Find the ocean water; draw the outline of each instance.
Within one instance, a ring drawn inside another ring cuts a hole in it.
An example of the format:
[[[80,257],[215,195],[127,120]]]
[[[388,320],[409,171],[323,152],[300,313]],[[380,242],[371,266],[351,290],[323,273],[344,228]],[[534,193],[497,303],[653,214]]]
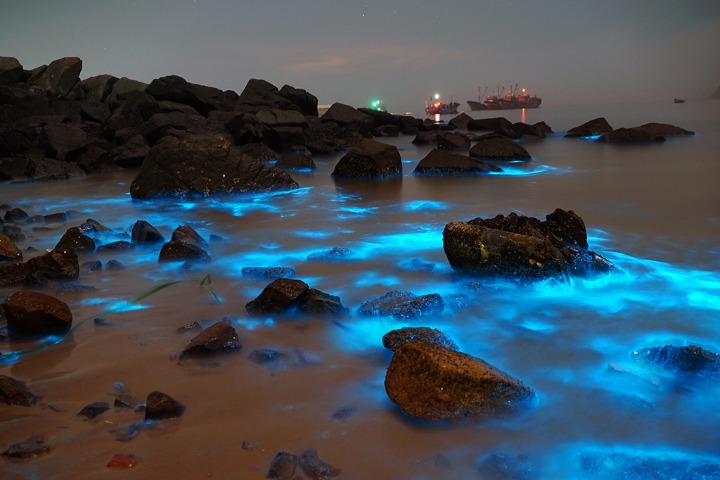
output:
[[[0,406],[0,450],[32,435],[44,435],[51,452],[26,461],[0,460],[2,479],[131,478],[265,478],[272,459],[281,449],[296,454],[313,447],[322,460],[342,470],[338,479],[419,479],[521,478],[525,479],[720,478],[720,380],[680,376],[635,362],[631,354],[642,347],[695,344],[720,353],[720,102],[668,103],[544,108],[526,111],[471,112],[472,117],[505,115],[510,121],[547,122],[555,132],[548,138],[523,144],[533,157],[529,162],[502,164],[504,174],[476,177],[417,177],[411,172],[431,147],[412,145],[412,136],[378,139],[397,146],[403,160],[403,177],[378,181],[334,181],[330,174],[341,155],[315,157],[316,171],[291,173],[302,188],[292,192],[197,200],[133,201],[127,192],[135,172],[122,172],[43,184],[1,184],[0,201],[35,214],[77,211],[68,224],[26,229],[21,248],[52,249],[67,228],[91,218],[112,229],[105,240],[122,239],[138,219],[148,220],[168,238],[178,225],[191,225],[208,241],[212,262],[191,269],[156,262],[160,246],[127,252],[100,253],[80,261],[117,259],[128,268],[81,274],[78,283],[96,290],[61,295],[73,312],[75,327],[69,337],[49,349],[0,366],[0,373],[23,381],[42,398],[38,407]],[[407,325],[439,328],[455,340],[464,352],[481,358],[536,389],[537,401],[528,412],[475,425],[433,424],[408,418],[388,399],[382,383],[392,354],[381,346],[384,333]],[[571,281],[563,285],[541,282],[524,285],[466,277],[452,272],[441,246],[445,223],[514,212],[542,218],[556,208],[576,211],[588,228],[590,248],[613,261],[623,273]],[[339,296],[351,313],[336,320],[291,317],[249,318],[244,308],[270,281],[241,275],[245,266],[286,266],[312,287]],[[564,131],[603,115],[615,129],[656,121],[694,130],[697,134],[644,145],[605,145],[585,139],[564,139]],[[409,321],[357,315],[359,305],[393,290],[442,294],[446,307],[441,314]],[[142,414],[115,407],[90,421],[76,415],[85,405],[129,393],[140,404],[153,389],[163,391],[187,406],[182,418],[142,425]],[[193,335],[175,330],[194,321],[206,326],[224,318],[232,322],[243,346],[241,352],[205,359],[178,361],[178,355]],[[285,353],[285,361],[270,366],[253,363],[247,354],[264,347]],[[114,453],[136,454],[139,464],[123,474],[105,466]],[[352,255],[341,261],[316,261],[307,257],[336,247],[348,248]],[[141,422],[133,439],[117,440],[117,428]],[[18,351],[31,345],[1,340],[0,351]],[[138,301],[133,300],[157,286],[185,279]],[[220,302],[199,281],[209,274]]]

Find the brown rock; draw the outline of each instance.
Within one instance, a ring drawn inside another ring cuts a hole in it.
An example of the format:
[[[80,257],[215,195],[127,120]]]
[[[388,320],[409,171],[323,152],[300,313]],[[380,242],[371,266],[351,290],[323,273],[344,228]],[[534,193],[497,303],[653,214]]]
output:
[[[41,293],[28,290],[24,290],[15,293],[4,301],[1,306],[8,323],[8,327],[11,332],[26,335],[41,335],[68,331],[72,324],[72,314],[67,304],[51,296]]]

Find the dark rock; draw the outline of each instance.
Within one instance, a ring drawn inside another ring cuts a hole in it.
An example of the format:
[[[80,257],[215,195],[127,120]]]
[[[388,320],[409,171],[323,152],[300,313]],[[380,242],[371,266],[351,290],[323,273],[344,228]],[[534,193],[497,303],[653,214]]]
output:
[[[282,480],[294,480],[297,466],[297,456],[296,456],[285,451],[279,451],[271,462],[267,476],[267,478]]]
[[[363,135],[356,131],[345,128],[339,124],[334,122],[324,122],[310,126],[305,133],[305,145],[312,153],[323,154],[337,152],[351,148],[365,138]]]
[[[253,159],[262,162],[270,162],[279,158],[279,154],[268,146],[261,143],[248,143],[238,147],[239,151]]]
[[[295,270],[291,267],[244,267],[240,270],[242,275],[250,276],[263,279],[275,279],[283,277],[288,278],[294,276]]]
[[[15,244],[10,237],[4,234],[0,234],[0,263],[20,261],[23,257],[22,252]]]
[[[171,239],[171,241],[176,242],[193,245],[203,248],[208,245],[206,240],[192,227],[187,225],[179,225],[173,232]]]
[[[68,220],[68,215],[65,211],[52,214],[43,215],[44,223],[64,223]]]
[[[260,295],[250,302],[246,304],[246,311],[252,315],[261,315],[286,312],[296,307],[300,297],[310,288],[307,284],[300,280],[285,278],[278,278],[264,288]]]
[[[477,174],[487,174],[502,171],[500,167],[482,162],[481,160],[467,156],[438,149],[433,149],[418,163],[413,172],[418,175],[454,175]]]
[[[3,456],[12,458],[25,459],[31,458],[42,454],[49,453],[50,449],[46,444],[44,438],[40,436],[32,436],[21,442],[15,443],[10,445],[9,448],[2,453]]]
[[[453,129],[460,129],[464,130],[468,129],[468,124],[474,119],[466,113],[462,113],[451,119],[448,123],[449,127]]]
[[[145,220],[138,220],[133,226],[131,236],[132,243],[138,245],[149,245],[164,242],[165,238],[158,230]]]
[[[96,250],[97,252],[112,251],[130,250],[134,247],[132,243],[124,240],[118,240],[120,241],[115,241],[98,246]]]
[[[311,448],[302,452],[298,458],[298,464],[304,473],[313,480],[326,480],[327,478],[336,476],[340,474],[340,469],[334,467],[320,460],[316,450]]]
[[[36,403],[39,397],[30,391],[25,384],[25,383],[8,376],[0,374],[0,401],[9,405],[13,405],[30,406]]]
[[[78,416],[82,416],[89,419],[93,419],[106,411],[110,408],[109,404],[105,402],[94,402],[94,403],[84,406],[78,414]]]
[[[32,84],[39,89],[47,91],[49,95],[57,97],[66,97],[79,81],[79,76],[82,69],[82,60],[76,57],[64,57],[51,62],[43,72]]]
[[[131,90],[116,97],[116,100],[121,102],[118,107],[114,109],[112,114],[105,124],[106,133],[109,138],[114,137],[121,132],[130,129],[132,133],[125,136],[126,140],[138,133],[137,129],[154,114],[158,112],[159,107],[154,98],[143,91],[135,90]],[[121,83],[117,82],[115,88]]]
[[[27,163],[25,169],[25,176],[38,181],[47,181],[62,180],[85,175],[84,171],[74,164],[59,160],[45,158],[41,159],[30,159]]]
[[[0,56],[0,85],[12,85],[24,81],[26,77],[25,71],[20,63],[16,58]]]
[[[665,136],[637,127],[632,128],[619,128],[604,134],[597,140],[602,143],[637,143],[660,142],[665,141]]]
[[[374,137],[398,137],[400,132],[399,129],[396,125],[382,125],[373,128],[371,132]]]
[[[149,199],[164,195],[182,196],[187,195],[198,195],[207,196],[222,193],[232,193],[265,191],[297,188],[298,184],[286,173],[277,168],[268,166],[244,156],[223,137],[188,136],[182,139],[166,137],[151,149],[143,164],[142,169],[133,181],[130,190],[132,198]]]
[[[317,107],[318,103],[318,98],[303,89],[295,88],[288,85],[284,85],[279,92],[281,96],[291,102],[292,105],[298,107],[300,112],[304,115],[311,116],[318,116],[318,111]]]
[[[30,259],[23,263],[0,264],[0,286],[6,286],[19,284],[34,285],[42,285],[49,280],[76,280],[79,275],[79,269],[78,258],[74,250],[70,249],[65,251],[55,251],[36,257]]]
[[[277,87],[264,80],[251,78],[248,82],[238,98],[236,105],[235,110],[239,112],[250,112],[254,113],[267,108],[291,109],[300,111],[301,107],[297,105],[281,94]]]
[[[213,354],[232,351],[238,351],[242,348],[236,331],[227,321],[220,321],[205,329],[191,340],[181,353],[181,357],[188,356],[195,356]]]
[[[442,131],[437,133],[436,138],[437,148],[440,150],[462,150],[466,151],[470,149],[471,142],[467,136],[461,133],[448,131],[446,132]]]
[[[75,153],[85,145],[87,141],[87,136],[84,130],[77,126],[65,123],[52,123],[42,127],[38,140],[39,146],[44,149],[48,157],[60,160],[67,160],[69,156]]]
[[[382,338],[383,346],[388,349],[394,351],[405,343],[412,341],[418,341],[432,344],[442,348],[458,351],[460,347],[437,328],[433,329],[426,327],[405,327],[399,329],[393,330],[385,334]]]
[[[117,260],[113,259],[112,259],[108,261],[107,261],[105,266],[106,270],[111,271],[121,271],[126,269],[127,267]]]
[[[675,346],[677,345],[664,345],[666,346],[644,348],[636,351],[632,355],[634,360],[644,363],[650,363],[669,371],[683,373],[705,375],[712,378],[720,377],[720,355],[705,349],[697,345]]]
[[[552,131],[548,125],[543,122],[538,123],[534,125],[530,125],[520,122],[513,123],[512,129],[515,134],[514,139],[518,139],[530,137],[542,138],[546,137],[548,133],[552,133]]]
[[[407,414],[417,418],[438,422],[479,422],[491,417],[503,416],[518,411],[534,399],[534,392],[523,383],[476,357],[423,342],[414,341],[403,344],[396,349],[385,378],[385,388],[389,398]]]
[[[468,131],[493,131],[502,133],[503,132],[513,132],[509,136],[514,136],[513,125],[510,121],[503,117],[492,117],[494,118],[471,119],[467,124]]]
[[[83,272],[87,272],[89,273],[91,272],[102,271],[102,262],[98,260],[91,260],[93,261],[88,261],[83,263],[80,267],[81,268]]]
[[[28,213],[22,209],[16,207],[6,211],[4,217],[3,217],[6,222],[17,222],[25,220],[29,217]]]
[[[376,178],[402,174],[402,162],[397,147],[379,142],[369,139],[365,139],[356,145],[344,156],[339,160],[332,174],[336,178]]]
[[[437,140],[438,131],[432,130],[428,131],[422,131],[418,132],[412,142],[412,143],[417,145],[432,144],[436,144]]]
[[[351,106],[340,103],[334,103],[321,117],[322,123],[331,122],[336,123],[343,127],[360,133],[366,135],[374,126],[374,122],[373,118],[366,114],[359,111]]]
[[[612,128],[605,118],[600,117],[589,121],[581,125],[568,130],[565,136],[570,138],[579,137],[588,137],[605,134],[611,132]]]
[[[132,137],[126,142],[108,151],[107,155],[110,161],[114,164],[122,168],[135,168],[141,166],[144,159],[150,151],[150,146],[147,141],[142,135],[138,133]]]
[[[179,334],[196,331],[201,331],[202,329],[201,325],[196,321],[193,321],[193,322],[184,326],[180,327],[175,332]]]
[[[232,136],[236,144],[240,146],[250,144],[275,145],[279,145],[280,141],[270,128],[261,122],[255,114],[247,113],[242,113],[236,115],[226,122],[225,127]]]
[[[140,125],[137,129],[138,134],[145,138],[149,144],[156,144],[161,139],[166,136],[181,138],[192,135],[206,135],[225,136],[228,134],[219,126],[214,124],[198,113],[190,114],[182,112],[174,111],[166,113],[155,113],[146,121]]]
[[[275,166],[284,170],[298,170],[305,169],[314,170],[316,167],[312,157],[301,153],[287,153],[280,156]]]
[[[442,312],[444,308],[442,297],[436,293],[418,296],[408,292],[395,291],[391,291],[376,299],[363,302],[358,309],[358,314],[366,316],[391,316],[404,319],[411,318],[417,318]]]
[[[308,126],[307,122],[303,114],[298,111],[290,110],[284,110],[275,108],[259,110],[255,115],[255,116],[260,122],[269,127],[272,128],[284,126],[289,126],[307,128]]]
[[[483,160],[530,160],[531,156],[522,146],[502,136],[494,134],[480,136],[477,142],[469,151],[469,156]]]
[[[182,261],[185,260],[196,262],[209,262],[211,259],[208,253],[203,249],[197,245],[173,241],[171,241],[164,244],[161,249],[158,260],[160,262]]]
[[[687,135],[694,135],[695,133],[691,131],[673,125],[661,123],[657,123],[651,122],[652,123],[647,123],[637,127],[636,128],[648,131],[655,135],[664,136]]]
[[[101,224],[93,219],[88,218],[87,220],[77,227],[81,233],[85,234],[90,233],[101,233],[109,231],[109,228]]]
[[[104,102],[109,105],[112,110],[116,110],[119,106],[129,98],[132,98],[138,92],[144,94],[147,86],[145,83],[125,77],[121,77],[121,78],[113,82],[111,91],[110,92],[105,99]],[[155,105],[158,103],[152,97],[149,96],[145,97]]]
[[[323,292],[314,288],[308,288],[298,297],[297,311],[306,315],[321,316],[336,316],[345,314],[350,310],[343,306],[339,297]]]
[[[172,397],[160,391],[154,391],[148,394],[146,401],[145,416],[145,420],[157,420],[178,417],[184,413],[185,407]]]
[[[77,255],[81,256],[93,253],[96,247],[95,242],[92,238],[82,233],[79,227],[72,227],[68,229],[55,246],[54,250],[61,251],[74,250]]]
[[[90,77],[80,81],[80,87],[85,93],[85,102],[92,103],[97,103],[104,102],[109,95],[111,94],[113,86],[118,80],[118,78],[108,74],[107,74]]]
[[[232,110],[238,97],[234,92],[224,92],[216,88],[200,85],[190,83],[181,77],[174,75],[170,75],[153,80],[147,87],[145,91],[159,101],[163,100],[176,102],[189,105],[194,108],[204,116],[207,116],[210,111],[218,109],[225,110]]]
[[[67,332],[72,324],[72,314],[67,304],[51,296],[41,293],[27,290],[23,290],[15,293],[4,301],[0,306],[7,321],[8,328],[10,332],[22,335],[41,335]]]

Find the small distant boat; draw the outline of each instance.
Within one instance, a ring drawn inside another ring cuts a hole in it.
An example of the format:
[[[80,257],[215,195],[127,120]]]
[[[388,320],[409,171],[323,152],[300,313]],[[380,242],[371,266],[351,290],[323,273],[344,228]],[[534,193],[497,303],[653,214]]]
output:
[[[514,88],[510,86],[509,92],[504,96],[499,87],[496,95],[485,96],[484,92],[479,95],[479,101],[466,101],[472,111],[486,110],[500,110],[532,108],[538,108],[543,100],[535,95],[528,95],[525,88],[519,89],[517,83]]]
[[[436,93],[431,101],[426,100],[425,113],[428,115],[440,115],[453,114],[458,113],[457,108],[460,104],[457,102],[453,102],[451,97],[450,103],[444,103],[439,100],[439,94]]]
[[[674,103],[684,103],[685,101],[685,99],[675,98],[674,99]]]

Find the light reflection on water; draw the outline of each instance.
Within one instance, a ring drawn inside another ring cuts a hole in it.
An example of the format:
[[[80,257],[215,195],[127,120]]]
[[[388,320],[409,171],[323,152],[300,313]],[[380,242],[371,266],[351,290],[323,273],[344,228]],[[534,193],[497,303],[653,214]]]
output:
[[[465,178],[414,177],[413,166],[428,152],[402,137],[397,140],[405,159],[402,181],[335,183],[330,176],[336,157],[324,158],[298,191],[211,199],[131,201],[126,193],[132,175],[114,175],[112,183],[83,179],[43,186],[42,197],[24,185],[3,186],[4,202],[23,207],[32,213],[77,210],[71,226],[90,217],[113,229],[107,240],[128,232],[137,219],[146,219],[168,238],[178,225],[191,224],[208,241],[212,263],[187,271],[179,264],[158,264],[158,246],[102,255],[120,260],[128,269],[81,275],[80,283],[103,286],[89,296],[70,296],[67,301],[84,315],[105,309],[119,327],[107,331],[85,324],[74,333],[72,356],[59,358],[58,370],[71,369],[94,388],[94,397],[106,392],[105,378],[171,390],[208,423],[200,425],[191,414],[167,441],[185,441],[196,432],[238,443],[229,431],[242,431],[264,443],[267,455],[256,460],[264,471],[277,450],[317,446],[320,456],[354,476],[383,478],[478,478],[478,461],[492,451],[529,457],[538,478],[611,478],[632,459],[611,454],[617,450],[646,459],[674,456],[692,464],[710,458],[719,463],[720,423],[715,408],[720,389],[717,381],[682,378],[633,361],[631,352],[649,346],[689,343],[719,351],[720,265],[716,254],[720,230],[716,208],[703,193],[718,174],[718,166],[705,161],[718,147],[711,134],[682,143],[685,161],[698,164],[674,171],[677,151],[653,147],[652,174],[637,166],[648,150],[610,150],[596,143],[564,140],[560,135],[527,146],[534,160],[503,166],[506,175]],[[539,394],[535,408],[519,418],[471,426],[430,426],[400,416],[385,394],[382,383],[389,356],[380,343],[385,332],[408,325],[440,328],[466,352],[480,357],[532,386]],[[557,207],[576,210],[588,226],[590,247],[616,264],[622,272],[562,282],[548,281],[524,284],[508,280],[471,278],[451,271],[442,249],[442,229],[447,222],[516,211],[540,217]],[[351,313],[334,323],[312,318],[249,318],[243,307],[270,282],[241,275],[243,266],[292,266],[298,279],[340,298]],[[251,364],[243,355],[228,358],[214,371],[168,364],[166,357],[189,340],[174,333],[176,328],[196,320],[213,321],[229,317],[247,348],[272,346],[312,366],[269,369]],[[443,313],[429,317],[406,320],[358,316],[359,304],[391,290],[409,291],[417,295],[439,293],[446,303]],[[199,278],[210,273],[224,303],[218,304],[198,287],[170,287],[133,305],[130,300],[159,284],[185,278]],[[62,379],[44,381],[44,396],[58,395],[71,406],[97,400],[71,392],[62,397]],[[327,425],[331,410],[348,405],[362,406],[347,423]],[[33,232],[28,244],[51,249],[63,231]],[[352,254],[339,261],[311,261],[307,257],[336,247],[348,249]],[[242,416],[244,430],[227,428],[239,402],[252,411],[252,419]],[[41,367],[21,359],[13,368],[28,372],[23,381],[41,376]],[[218,389],[238,396],[213,398],[209,413],[199,392]],[[666,195],[668,183],[693,185],[695,194]],[[440,453],[451,462],[453,469],[439,472],[435,459]],[[157,386],[157,375],[141,367],[150,361],[162,372],[162,387]],[[36,463],[49,471],[62,461],[50,458]],[[212,456],[213,441],[198,447],[204,459]],[[142,345],[159,345],[158,350],[133,348],[134,337]],[[279,414],[284,424],[268,430]],[[354,457],[379,459],[372,466]],[[188,378],[201,382],[202,387],[188,387]],[[670,168],[672,180],[657,173]],[[107,360],[92,354],[98,348]]]

